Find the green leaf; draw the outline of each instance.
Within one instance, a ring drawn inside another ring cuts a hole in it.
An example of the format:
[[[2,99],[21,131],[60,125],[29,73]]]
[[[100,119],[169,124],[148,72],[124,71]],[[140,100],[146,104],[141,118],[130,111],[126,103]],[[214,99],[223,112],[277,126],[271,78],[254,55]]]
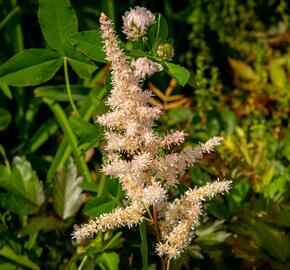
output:
[[[35,88],[34,93],[36,97],[41,97],[48,98],[54,101],[62,102],[66,102],[69,101],[66,86],[64,85],[49,85],[47,86],[43,86]],[[82,86],[80,85],[70,85],[73,98],[76,101],[84,99],[88,94],[90,92],[91,88]]]
[[[69,40],[71,44],[83,53],[92,59],[98,62],[107,63],[106,59],[105,61],[106,55],[103,49],[103,40],[101,36],[101,34],[99,30],[91,30],[89,31],[85,31],[77,33],[71,36]]]
[[[232,69],[235,76],[237,76],[237,77],[247,81],[257,81],[259,80],[259,76],[256,73],[252,68],[251,66],[247,64],[242,61],[232,58],[228,58],[229,63]]]
[[[92,182],[90,172],[86,163],[83,156],[77,146],[78,145],[78,141],[74,133],[71,128],[65,113],[60,105],[48,99],[44,99],[44,101],[49,107],[54,114],[57,120],[65,135],[65,139],[68,141],[71,148],[74,154],[79,168],[86,182]],[[58,162],[61,161],[62,156],[62,152],[58,152],[57,159],[56,159]],[[67,151],[68,148],[63,144],[62,148]],[[54,164],[53,167],[58,168],[54,166],[59,166],[59,164]],[[93,108],[89,105],[90,107],[88,108]],[[52,171],[50,171],[51,175]]]
[[[146,223],[144,220],[139,226],[139,230],[141,238],[141,242],[140,246],[142,262],[143,268],[141,269],[148,270],[148,247],[147,236]]]
[[[22,215],[26,215],[33,214],[38,212],[39,208],[33,204],[29,202],[24,198],[9,192],[6,193],[1,193],[0,196],[0,204],[2,208],[10,211],[17,214]]]
[[[167,22],[163,16],[161,15],[163,14],[158,13],[157,18],[157,22],[148,29],[147,37],[148,37],[149,44],[152,46],[154,46],[154,44],[158,44],[162,42],[166,41],[166,40],[168,36],[168,27]]]
[[[177,123],[183,122],[187,120],[191,117],[192,113],[190,109],[182,107],[177,107],[169,111],[168,116],[168,124],[170,125],[174,125]]]
[[[61,173],[56,174],[53,183],[53,205],[56,212],[64,221],[66,218],[74,216],[80,207],[83,202],[82,190],[79,186],[83,179],[82,177],[77,177],[77,169],[73,161],[71,157],[64,167]]]
[[[268,253],[282,262],[286,262],[290,256],[290,237],[283,232],[276,230],[265,224],[261,222],[254,222],[254,223],[251,228],[254,234],[254,236],[258,243],[260,244],[261,248],[268,252]]]
[[[231,234],[224,231],[221,231],[224,221],[220,220],[218,220],[211,223],[209,223],[205,225],[199,226],[196,230],[196,234],[198,237],[196,240],[197,243],[201,243],[205,244],[210,245],[221,243],[225,241]]]
[[[102,197],[98,198],[93,198],[90,202],[86,204],[83,210],[83,213],[88,216],[91,217],[97,217],[104,213],[107,213],[113,210],[118,204],[116,200],[108,198]]]
[[[40,268],[28,258],[25,256],[20,255],[16,254],[13,250],[8,247],[5,246],[0,249],[0,256],[2,256],[8,259],[13,261],[22,266],[24,266],[30,269],[36,270],[40,270]]]
[[[86,191],[94,192],[98,192],[98,187],[97,183],[91,183],[83,181],[80,185],[81,188]]]
[[[270,78],[272,82],[274,85],[283,89],[285,89],[288,84],[287,74],[285,69],[283,67],[279,61],[279,59],[274,59],[269,62],[269,72]]]
[[[23,236],[32,234],[37,233],[41,231],[46,232],[59,229],[65,227],[65,224],[60,222],[55,218],[51,216],[38,216],[30,219],[28,223],[23,230],[21,234]]]
[[[227,108],[224,108],[221,112],[221,116],[224,123],[224,124],[227,134],[232,135],[233,135],[236,125],[237,127],[238,120],[236,114],[232,111]]]
[[[42,184],[39,180],[35,172],[32,170],[31,165],[28,161],[23,158],[19,157],[14,157],[13,162],[12,171],[7,170],[4,166],[0,166],[0,187],[9,192],[6,194],[2,194],[3,198],[2,203],[7,203],[11,202],[11,208],[16,208],[15,212],[24,211],[31,213],[35,213],[40,207],[43,203],[45,199],[45,197]],[[18,210],[17,207],[23,208]]]
[[[105,252],[107,253],[102,253],[97,259],[97,263],[102,265],[106,266],[106,269],[111,270],[118,270],[119,262],[120,262],[119,255],[117,253],[113,252]]]
[[[59,54],[48,50],[42,49],[31,49],[20,52],[11,58],[0,67],[0,81],[9,85],[14,86],[28,86],[37,85],[41,83],[45,82],[52,78],[57,71],[61,66],[63,61]]]
[[[12,94],[10,89],[7,84],[3,83],[0,82],[0,88],[5,96],[10,99],[12,99]]]
[[[11,263],[4,263],[0,262],[0,269],[3,270],[17,270],[16,266]]]
[[[70,36],[78,31],[78,27],[77,16],[70,3],[69,0],[39,0],[39,9],[38,13],[39,23],[41,28],[45,39],[48,43],[50,47],[58,51],[63,54],[65,50],[64,47],[68,40]]]
[[[123,240],[125,239],[121,238],[122,234],[122,232],[118,231],[120,232],[114,232],[113,236],[109,239],[107,243],[104,243],[106,244],[102,246],[102,251],[110,250],[119,248],[122,244],[125,241]]]
[[[69,46],[66,46],[65,49],[65,54],[69,63],[78,76],[82,78],[88,78],[96,69],[97,68],[95,64],[89,60],[89,58],[81,53],[81,52],[74,50],[75,49]]]
[[[5,130],[9,125],[12,119],[11,113],[7,110],[3,108],[0,108],[0,131]]]
[[[208,212],[214,216],[220,219],[228,219],[230,214],[228,209],[225,204],[224,201],[216,199],[206,203],[208,204],[207,209]]]
[[[248,181],[244,180],[240,180],[242,181],[235,181],[235,184],[231,190],[231,194],[230,197],[235,203],[239,205],[244,201],[245,201],[250,191],[251,187]]]
[[[166,71],[174,78],[175,78],[180,85],[183,86],[188,82],[190,76],[190,72],[185,68],[180,66],[181,65],[172,64],[174,63],[165,62],[165,71]]]
[[[281,226],[283,227],[290,228],[290,205],[276,204],[271,204],[267,210],[266,214],[260,218],[263,222],[265,222],[273,224],[277,226]]]
[[[98,143],[103,137],[103,132],[102,128],[98,125],[93,125],[79,117],[69,117],[69,122],[73,130],[78,137],[79,139],[79,148],[82,150],[86,150],[98,144]]]
[[[15,157],[13,160],[13,169],[16,173],[17,176],[20,176],[18,183],[15,183],[16,185],[18,184],[18,190],[20,187],[24,193],[25,191],[25,198],[26,198],[33,202],[38,206],[40,207],[43,203],[45,199],[42,183],[39,180],[36,174],[33,170],[30,163],[28,161],[21,157]]]

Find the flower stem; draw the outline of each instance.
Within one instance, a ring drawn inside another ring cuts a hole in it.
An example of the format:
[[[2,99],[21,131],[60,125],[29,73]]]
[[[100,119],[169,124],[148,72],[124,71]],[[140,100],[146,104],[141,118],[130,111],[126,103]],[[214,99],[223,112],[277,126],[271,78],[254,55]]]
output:
[[[79,113],[73,99],[70,86],[68,70],[67,59],[67,57],[64,57],[64,68],[65,80],[67,92],[69,100],[69,101],[74,112],[78,117],[79,115]]]

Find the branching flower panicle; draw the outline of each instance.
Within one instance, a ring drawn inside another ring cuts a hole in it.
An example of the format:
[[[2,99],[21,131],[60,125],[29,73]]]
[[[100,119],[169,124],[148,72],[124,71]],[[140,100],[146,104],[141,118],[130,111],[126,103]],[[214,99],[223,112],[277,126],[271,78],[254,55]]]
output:
[[[104,48],[108,60],[111,64],[112,76],[112,90],[108,99],[107,103],[110,108],[109,112],[97,118],[97,122],[105,127],[107,163],[101,168],[105,174],[118,178],[126,195],[125,207],[116,209],[110,213],[104,214],[89,223],[75,230],[73,236],[78,239],[94,235],[98,232],[125,226],[130,227],[142,222],[148,211],[153,208],[159,212],[158,228],[160,234],[156,248],[157,253],[170,259],[176,259],[189,244],[193,236],[193,229],[202,211],[202,202],[206,199],[211,198],[217,194],[227,192],[230,188],[231,182],[218,180],[202,187],[188,190],[181,198],[169,201],[169,187],[175,186],[188,167],[202,158],[204,154],[210,153],[223,139],[219,137],[214,137],[205,143],[201,143],[195,148],[186,148],[180,152],[173,152],[174,146],[183,144],[186,134],[182,131],[171,131],[162,136],[154,131],[155,120],[161,115],[161,108],[154,106],[150,106],[148,102],[151,96],[150,92],[141,90],[140,81],[160,69],[159,65],[148,59],[137,60],[135,70],[131,69],[122,50],[119,45],[112,23],[104,13],[100,15],[100,25],[104,41]],[[124,15],[124,32],[131,34],[134,39],[133,30],[127,30],[133,26],[144,36],[143,30],[154,22],[154,17],[150,12],[142,8],[137,7]],[[145,63],[145,70],[140,71],[139,62]],[[152,214],[148,213],[150,218]]]

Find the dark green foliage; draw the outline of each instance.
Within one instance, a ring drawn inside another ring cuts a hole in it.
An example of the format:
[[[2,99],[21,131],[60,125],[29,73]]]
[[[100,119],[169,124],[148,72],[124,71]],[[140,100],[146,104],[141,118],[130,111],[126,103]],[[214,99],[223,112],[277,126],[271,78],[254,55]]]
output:
[[[192,0],[176,1],[128,1],[30,0],[23,1],[9,0],[0,2],[0,204],[0,269],[143,269],[160,269],[159,259],[155,254],[151,228],[142,223],[139,228],[123,234],[119,231],[100,233],[94,238],[78,242],[70,238],[74,224],[80,224],[122,205],[124,195],[118,180],[105,178],[100,169],[105,158],[102,128],[94,123],[96,116],[106,111],[105,97],[111,85],[97,18],[103,10],[114,20],[119,33],[123,13],[135,5],[144,6],[156,13],[157,23],[150,28],[145,43],[128,41],[120,34],[120,42],[129,58],[146,56],[162,64],[164,71],[149,79],[164,93],[171,77],[180,84],[173,91],[186,97],[191,101],[186,105],[173,107],[161,116],[159,132],[171,129],[185,130],[189,134],[187,144],[192,145],[216,135],[223,135],[225,140],[218,150],[191,168],[176,191],[176,196],[180,196],[185,186],[199,186],[216,177],[232,179],[234,183],[230,193],[207,204],[205,216],[196,229],[196,236],[188,250],[177,260],[171,263],[171,269],[230,269],[290,269],[290,195],[290,133],[289,129],[290,103],[289,89],[290,67],[289,49],[290,7],[288,1],[221,0],[217,1]],[[157,45],[166,43],[175,47],[174,63],[163,60],[156,55]]]

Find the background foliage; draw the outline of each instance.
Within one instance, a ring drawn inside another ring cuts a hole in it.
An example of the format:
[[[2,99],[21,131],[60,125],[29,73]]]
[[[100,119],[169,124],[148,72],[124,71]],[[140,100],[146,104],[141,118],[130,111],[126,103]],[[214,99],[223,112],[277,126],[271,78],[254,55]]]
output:
[[[156,93],[153,103],[161,104],[166,112],[160,120],[160,132],[166,129],[184,129],[189,135],[187,144],[195,144],[216,135],[223,135],[226,140],[217,152],[190,169],[179,188],[181,193],[185,186],[200,185],[216,177],[235,180],[231,193],[207,204],[207,213],[196,230],[196,237],[187,252],[173,264],[172,269],[237,269],[237,264],[242,269],[290,269],[290,200],[289,195],[290,165],[289,96],[290,61],[289,40],[290,7],[288,1],[221,0],[217,1],[190,0],[176,1],[78,1],[54,0],[0,1],[0,151],[1,155],[0,176],[0,269],[119,269],[159,269],[159,261],[154,252],[154,243],[144,227],[99,234],[95,238],[78,243],[70,238],[74,224],[80,224],[121,204],[124,195],[117,181],[101,174],[103,139],[101,128],[94,123],[95,116],[106,111],[104,100],[110,88],[108,71],[101,48],[97,17],[103,10],[114,20],[118,30],[121,30],[121,15],[135,5],[143,6],[164,16],[160,38],[174,43],[175,51],[174,63],[184,66],[189,72],[177,65],[163,63],[168,71],[156,75],[144,84]],[[128,42],[126,49],[132,53],[138,51]],[[174,41],[166,36],[167,24]],[[67,94],[67,87],[71,87],[72,97]],[[72,98],[77,105],[72,113]],[[146,254],[147,242],[149,251],[148,259]]]

